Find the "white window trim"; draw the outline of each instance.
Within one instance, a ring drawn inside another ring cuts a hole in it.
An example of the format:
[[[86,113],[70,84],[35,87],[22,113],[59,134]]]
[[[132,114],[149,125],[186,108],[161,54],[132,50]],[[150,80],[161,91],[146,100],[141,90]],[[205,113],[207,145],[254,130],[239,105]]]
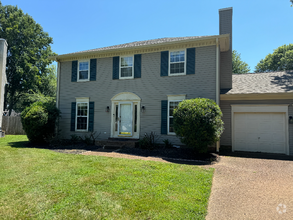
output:
[[[78,67],[77,78],[77,82],[84,82],[89,81],[90,77],[90,60],[79,60],[78,63]],[[88,62],[88,78],[86,79],[79,79],[79,66],[80,62]]]
[[[170,118],[172,116],[168,115],[170,114],[170,102],[180,102],[186,99],[186,94],[183,94],[179,95],[168,95],[168,101],[167,116],[167,134],[170,135],[176,135],[176,133],[174,132],[169,132]]]
[[[134,55],[130,55],[128,56],[119,56],[119,79],[134,79]],[[122,67],[121,68],[122,61],[121,63],[121,58],[125,58],[123,57],[132,57],[133,62],[132,69],[132,76],[130,77],[121,77],[121,69]]]
[[[186,51],[187,53],[186,49],[173,49],[175,50],[170,50],[169,53],[168,68],[168,76],[175,76],[186,75],[186,62],[187,64],[186,57]],[[170,73],[171,67],[171,52],[175,52],[176,51],[184,51],[184,73],[180,73],[172,74]]]
[[[87,132],[88,131],[89,121],[89,98],[85,97],[79,97],[81,98],[76,98],[76,110],[75,125],[75,131]],[[87,105],[87,128],[85,129],[77,129],[77,120],[78,104],[80,104],[81,103],[86,103]]]

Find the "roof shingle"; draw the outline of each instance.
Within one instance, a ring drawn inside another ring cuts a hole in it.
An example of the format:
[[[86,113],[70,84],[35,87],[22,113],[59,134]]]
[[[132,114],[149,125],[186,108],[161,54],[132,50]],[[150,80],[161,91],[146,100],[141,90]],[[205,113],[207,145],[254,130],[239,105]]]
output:
[[[235,94],[246,94],[269,93],[284,93],[293,92],[293,71],[284,71],[280,72],[259,73],[239,74],[234,74],[232,77],[232,90],[221,90],[221,94],[228,94],[226,95]]]
[[[161,38],[149,40],[141,41],[137,41],[129,43],[122,44],[105,47],[94,49],[76,52],[72,53],[64,54],[65,55],[82,53],[87,52],[101,51],[114,49],[118,49],[134,47],[143,46],[152,45],[170,42],[181,41],[187,40],[201,38],[208,37],[210,36],[190,36],[186,37],[171,37]]]

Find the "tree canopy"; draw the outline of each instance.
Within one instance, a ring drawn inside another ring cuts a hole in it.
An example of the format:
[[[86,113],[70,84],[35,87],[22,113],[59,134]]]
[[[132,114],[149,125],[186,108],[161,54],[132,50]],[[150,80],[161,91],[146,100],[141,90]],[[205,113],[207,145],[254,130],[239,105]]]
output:
[[[236,50],[233,50],[232,55],[232,70],[233,74],[241,74],[250,72],[250,68],[248,64],[245,62],[241,60],[240,55]]]
[[[28,93],[23,94],[15,106],[15,109],[19,111],[23,111],[25,108],[29,106],[35,102],[41,101],[42,102],[49,102],[47,101],[55,102],[56,100],[57,77],[57,75],[56,66],[52,64],[48,66],[49,70],[48,74],[43,76],[42,77],[39,86],[39,90],[37,91],[30,90]]]
[[[0,38],[5,38],[8,44],[7,59],[6,74],[8,83],[5,88],[5,94],[4,107],[10,110],[14,109],[19,101],[25,94],[34,92],[49,93],[53,95],[51,91],[47,92],[48,88],[54,88],[49,86],[52,78],[52,69],[48,66],[53,62],[47,57],[56,54],[52,52],[50,44],[52,44],[53,40],[43,29],[40,24],[36,23],[30,15],[24,14],[22,10],[16,6],[6,5],[4,7],[0,1]]]
[[[273,54],[269,53],[263,60],[262,58],[258,64],[257,64],[255,68],[255,72],[269,72],[276,71],[293,70],[293,44],[288,44],[290,45],[285,45],[281,46],[274,50]]]

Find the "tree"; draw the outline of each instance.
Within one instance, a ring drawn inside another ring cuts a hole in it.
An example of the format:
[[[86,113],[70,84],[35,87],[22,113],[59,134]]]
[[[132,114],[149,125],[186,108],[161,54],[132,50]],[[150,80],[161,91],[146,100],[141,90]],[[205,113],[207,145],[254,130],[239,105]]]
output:
[[[30,90],[28,93],[24,93],[16,104],[14,110],[18,111],[19,112],[23,111],[25,108],[29,106],[35,102],[42,101],[49,101],[55,102],[56,100],[57,77],[56,66],[54,65],[49,65],[48,70],[49,72],[41,77],[41,80],[37,91]]]
[[[274,51],[271,55],[270,53],[264,58],[266,59],[261,59],[259,63],[257,64],[255,68],[255,72],[269,72],[276,71],[293,70],[293,44],[288,44],[290,45],[285,45],[281,46],[274,50]]]
[[[241,74],[250,72],[250,68],[248,64],[245,62],[241,60],[240,55],[236,50],[233,50],[232,55],[232,70],[233,74]]]
[[[42,75],[40,79],[40,83],[38,87],[39,90],[43,95],[56,98],[57,80],[57,74],[56,65],[49,65],[47,68],[48,73]]]
[[[180,138],[181,142],[189,147],[193,148],[200,153],[207,152],[208,147],[218,141],[224,129],[222,119],[221,121],[222,113],[219,106],[212,100],[204,98],[197,98],[195,99],[185,100],[179,103],[178,108],[174,109],[173,115],[174,121],[174,128],[176,135]]]
[[[0,37],[6,39],[8,44],[6,72],[8,83],[5,88],[4,107],[11,111],[25,94],[32,91],[37,92],[45,92],[46,87],[42,84],[50,72],[52,70],[47,66],[53,62],[47,57],[56,54],[52,52],[50,45],[53,41],[40,25],[36,23],[32,17],[27,14],[24,14],[23,11],[16,6],[8,5],[4,7],[0,1]]]
[[[293,0],[290,0],[292,4],[291,7],[293,6]]]

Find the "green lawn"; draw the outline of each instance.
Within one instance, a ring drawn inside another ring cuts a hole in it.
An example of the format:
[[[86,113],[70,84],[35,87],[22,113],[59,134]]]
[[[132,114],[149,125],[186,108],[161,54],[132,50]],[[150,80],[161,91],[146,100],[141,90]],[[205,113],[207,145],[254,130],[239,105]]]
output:
[[[63,154],[43,149],[25,148],[24,144],[27,140],[26,136],[8,136],[0,139],[0,219],[204,219],[207,213],[207,208],[212,182],[213,170],[200,168],[196,166],[173,164],[150,161],[120,159],[104,157]]]

